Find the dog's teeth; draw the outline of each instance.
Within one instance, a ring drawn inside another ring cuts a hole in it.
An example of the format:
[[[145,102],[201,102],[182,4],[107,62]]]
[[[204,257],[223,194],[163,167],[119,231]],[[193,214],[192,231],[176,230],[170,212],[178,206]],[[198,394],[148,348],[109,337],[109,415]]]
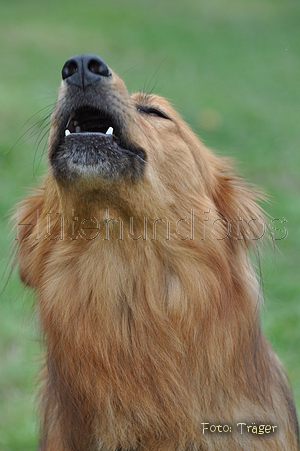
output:
[[[67,128],[65,131],[65,136],[71,135],[70,134],[70,132]]]
[[[75,132],[77,133],[81,132],[81,130],[80,126],[76,126],[75,128]]]
[[[107,131],[106,130],[106,134],[109,134],[107,135],[112,134],[113,134],[113,127],[109,127]]]
[[[78,125],[78,121],[73,121],[74,126],[77,126]]]

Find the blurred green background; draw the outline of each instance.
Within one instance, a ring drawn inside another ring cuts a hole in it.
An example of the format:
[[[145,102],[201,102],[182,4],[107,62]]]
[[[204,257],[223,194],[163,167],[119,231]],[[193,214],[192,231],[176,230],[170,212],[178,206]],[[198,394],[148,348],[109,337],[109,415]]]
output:
[[[60,81],[61,68],[66,59],[74,54],[87,52],[99,54],[124,80],[130,91],[145,89],[152,90],[170,99],[186,120],[208,145],[223,155],[229,155],[238,160],[240,174],[261,187],[272,197],[272,203],[265,206],[272,219],[286,220],[287,238],[278,241],[275,256],[270,249],[263,265],[265,299],[262,320],[265,333],[287,368],[299,412],[300,406],[300,288],[299,265],[300,245],[299,232],[300,216],[300,4],[299,0],[153,0],[149,1],[127,0],[81,1],[55,0],[46,2],[25,0],[0,0],[0,219],[1,279],[0,322],[0,451],[34,450],[37,443],[35,413],[36,375],[41,351],[38,339],[38,328],[32,314],[32,295],[22,289],[15,273],[3,292],[9,271],[7,266],[10,247],[8,219],[10,209],[27,191],[28,187],[36,186],[45,170],[45,140],[42,135],[47,132],[48,120],[43,121],[51,111]]]

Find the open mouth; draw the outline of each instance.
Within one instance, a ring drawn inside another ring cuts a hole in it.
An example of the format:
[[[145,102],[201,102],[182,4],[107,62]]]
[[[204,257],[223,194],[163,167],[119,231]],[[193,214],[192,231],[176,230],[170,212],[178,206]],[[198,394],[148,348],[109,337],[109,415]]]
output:
[[[97,133],[109,135],[113,135],[116,128],[114,124],[112,119],[107,115],[102,112],[96,110],[92,108],[86,107],[87,108],[82,108],[72,113],[66,125],[65,132],[65,136],[76,133]]]
[[[82,142],[82,140],[92,140],[94,144],[98,138],[99,150],[100,152],[107,144],[108,148],[112,145],[121,152],[128,152],[133,154],[145,161],[145,154],[141,149],[127,143],[121,138],[117,122],[104,112],[91,107],[82,107],[74,111],[70,115],[64,130],[65,138],[65,145],[72,137],[72,142],[74,143],[73,139],[77,139],[77,142]]]
[[[95,175],[100,178],[111,179],[118,179],[126,177],[133,179],[139,178],[143,174],[145,167],[145,155],[144,150],[127,141],[124,131],[124,125],[121,119],[116,118],[102,110],[89,106],[83,106],[73,110],[67,118],[59,139],[51,152],[50,157],[54,175],[57,179],[68,180],[72,179],[77,176],[88,176]]]

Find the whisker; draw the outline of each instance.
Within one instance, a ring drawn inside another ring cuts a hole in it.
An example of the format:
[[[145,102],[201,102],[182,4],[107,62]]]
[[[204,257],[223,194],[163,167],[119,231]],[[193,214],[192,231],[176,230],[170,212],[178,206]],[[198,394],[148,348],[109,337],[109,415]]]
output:
[[[24,144],[22,143],[26,142],[37,134],[40,133],[41,128],[43,128],[45,122],[49,120],[51,113],[48,114],[27,129],[17,140],[14,144],[8,151],[3,153],[4,158],[5,157],[11,153],[19,144]],[[27,120],[20,130],[21,131],[30,120],[42,111],[46,109],[47,108],[51,107],[51,105],[47,105],[49,106],[43,108],[33,115],[31,118]]]
[[[45,153],[46,148],[47,144],[47,141],[45,142],[43,150],[39,158],[37,167],[34,170],[34,166],[37,159],[37,155],[38,149],[40,145],[44,138],[48,135],[49,131],[49,124],[47,124],[41,132],[42,134],[41,138],[39,134],[39,138],[40,137],[38,142],[36,146],[33,163],[33,177],[34,179],[38,170],[42,160]]]

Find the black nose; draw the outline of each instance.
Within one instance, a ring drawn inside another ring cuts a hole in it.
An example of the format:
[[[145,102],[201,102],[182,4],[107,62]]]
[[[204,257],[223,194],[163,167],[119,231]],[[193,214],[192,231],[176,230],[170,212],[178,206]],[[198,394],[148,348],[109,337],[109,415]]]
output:
[[[107,65],[98,56],[90,54],[81,54],[70,58],[66,62],[63,67],[62,72],[62,78],[67,81],[67,83],[80,87],[82,89],[84,89],[90,85],[100,81],[104,77],[108,77],[112,75]]]

